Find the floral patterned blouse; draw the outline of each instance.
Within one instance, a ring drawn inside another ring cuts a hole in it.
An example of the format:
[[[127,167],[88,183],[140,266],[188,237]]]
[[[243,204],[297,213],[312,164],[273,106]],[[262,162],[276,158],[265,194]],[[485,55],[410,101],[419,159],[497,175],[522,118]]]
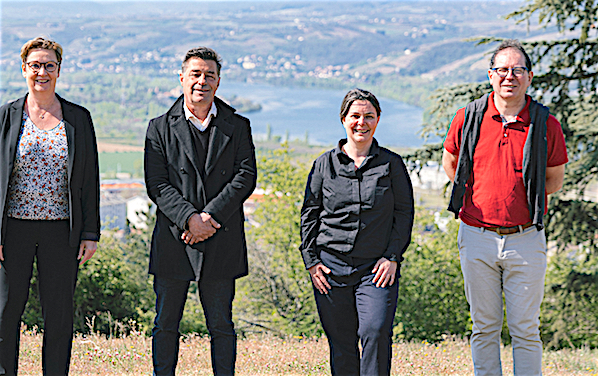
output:
[[[49,130],[41,130],[35,125],[24,111],[23,116],[21,131],[13,169],[10,180],[7,213],[9,217],[32,220],[60,220],[69,218],[67,165],[68,159],[68,149],[65,124],[62,120],[57,126]]]

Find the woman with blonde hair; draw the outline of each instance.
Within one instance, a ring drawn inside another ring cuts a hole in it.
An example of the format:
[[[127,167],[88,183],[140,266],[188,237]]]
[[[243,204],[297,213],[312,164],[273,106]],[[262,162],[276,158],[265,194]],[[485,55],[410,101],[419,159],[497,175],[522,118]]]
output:
[[[79,265],[90,259],[96,250],[100,234],[99,207],[99,181],[97,147],[90,113],[84,108],[65,100],[56,94],[55,89],[62,62],[62,47],[54,41],[39,37],[26,42],[21,49],[22,72],[27,84],[28,92],[24,97],[0,107],[0,222],[0,374],[17,374],[19,349],[20,321],[27,301],[34,260],[37,264],[40,301],[44,320],[42,359],[43,373],[49,375],[68,375],[73,331],[73,298]]]

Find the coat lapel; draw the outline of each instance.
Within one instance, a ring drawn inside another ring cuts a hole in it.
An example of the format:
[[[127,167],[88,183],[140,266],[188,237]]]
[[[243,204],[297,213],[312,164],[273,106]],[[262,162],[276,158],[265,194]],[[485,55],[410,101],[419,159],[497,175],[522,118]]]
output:
[[[196,163],[196,157],[193,142],[193,136],[190,128],[185,118],[182,106],[183,104],[182,95],[175,103],[169,113],[169,123],[174,133],[178,140],[178,144],[183,150],[183,151],[187,156],[196,171],[198,177],[199,175],[199,169]]]
[[[173,131],[176,136],[183,151],[187,156],[196,170],[198,170],[198,166],[196,164],[196,158],[194,150],[192,135],[187,122],[183,115],[175,119],[172,120],[171,124]]]
[[[11,164],[14,160],[15,152],[17,145],[22,123],[24,107],[25,100],[26,96],[14,102],[11,108],[11,115],[10,128],[7,133],[9,144],[9,153]]]
[[[218,160],[221,156],[231,138],[233,131],[233,125],[229,123],[220,116],[222,112],[219,107],[219,112],[217,117],[213,119],[214,122],[212,131],[210,137],[205,168],[206,176],[209,176]]]
[[[14,161],[20,133],[26,96],[14,102],[10,110],[10,125],[9,129],[5,130],[3,137],[6,137],[8,149],[7,147],[8,154],[3,156],[8,163],[8,168],[4,171],[6,175],[2,177],[2,182],[8,182],[11,173],[14,165]]]
[[[68,161],[67,168],[69,187],[71,180],[72,174],[75,158],[75,152],[76,144],[75,140],[76,136],[76,129],[74,125],[76,122],[73,111],[72,112],[72,107],[67,104],[61,100],[61,103],[64,121],[67,140],[68,152]]]

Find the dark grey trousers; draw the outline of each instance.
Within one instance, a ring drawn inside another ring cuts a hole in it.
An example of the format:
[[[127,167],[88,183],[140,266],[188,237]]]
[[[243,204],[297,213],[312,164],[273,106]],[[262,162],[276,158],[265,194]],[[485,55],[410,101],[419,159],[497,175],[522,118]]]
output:
[[[328,338],[330,349],[330,358],[332,375],[345,376],[359,375],[368,376],[390,375],[391,362],[392,326],[397,303],[398,289],[398,280],[391,286],[384,288],[377,288],[372,282],[374,275],[371,271],[372,263],[364,267],[355,269],[355,273],[341,278],[340,284],[333,277],[328,279],[332,288],[326,296],[314,289],[315,296],[322,325]],[[360,355],[357,341],[361,341],[362,351]]]
[[[154,276],[154,290],[156,294],[156,316],[152,333],[152,344],[154,375],[174,375],[178,359],[179,341],[179,326],[183,313],[190,281],[179,280]],[[199,287],[200,297],[206,320],[206,325],[210,334],[212,367],[215,375],[234,375],[236,356],[236,336],[232,319],[232,304],[235,292],[235,279],[226,280],[199,281]]]

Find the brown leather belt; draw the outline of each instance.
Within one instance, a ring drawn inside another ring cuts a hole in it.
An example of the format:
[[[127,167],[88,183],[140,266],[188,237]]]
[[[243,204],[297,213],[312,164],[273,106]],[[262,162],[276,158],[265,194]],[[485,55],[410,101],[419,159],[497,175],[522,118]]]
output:
[[[485,230],[487,230],[495,232],[500,235],[507,235],[521,232],[534,225],[530,222],[527,223],[523,225],[510,227],[486,227]]]

